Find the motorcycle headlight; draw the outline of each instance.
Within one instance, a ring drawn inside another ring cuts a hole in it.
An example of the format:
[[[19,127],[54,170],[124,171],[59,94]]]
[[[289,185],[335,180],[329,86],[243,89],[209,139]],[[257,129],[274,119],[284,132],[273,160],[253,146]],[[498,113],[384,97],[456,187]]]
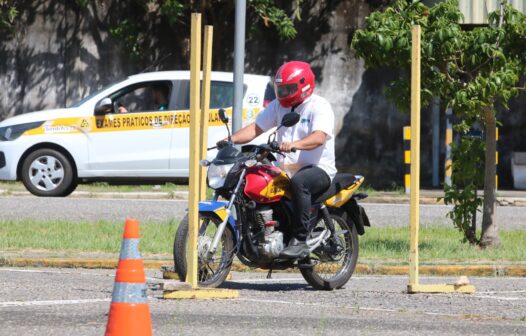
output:
[[[229,172],[235,164],[231,164],[219,165],[211,164],[208,169],[208,181],[209,187],[213,189],[217,189],[223,187],[227,176]]]
[[[26,131],[40,127],[45,121],[40,121],[38,122],[34,122],[15,125],[0,127],[0,141],[11,141],[16,139],[22,135]]]

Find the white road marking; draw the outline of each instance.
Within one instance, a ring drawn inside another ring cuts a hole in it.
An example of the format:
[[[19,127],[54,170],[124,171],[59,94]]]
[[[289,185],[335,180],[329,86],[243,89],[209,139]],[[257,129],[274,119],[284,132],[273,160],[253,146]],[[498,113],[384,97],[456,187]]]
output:
[[[140,198],[123,198],[91,197],[77,197],[73,196],[68,198],[49,200],[57,203],[69,201],[77,202],[84,201],[117,201],[115,202],[121,201],[125,201],[138,202],[136,201],[145,202],[173,202],[182,203],[180,202],[188,203],[188,200],[182,199],[174,199],[160,198],[156,199]],[[17,198],[24,199],[38,199],[38,197],[32,196],[16,196]],[[0,197],[4,197],[1,190],[0,191]]]
[[[83,275],[94,276],[111,277],[115,277],[115,270],[107,269],[113,273],[99,273],[77,272],[68,271],[48,270],[35,270],[31,269],[27,270],[23,269],[12,269],[0,268],[0,272],[4,271],[5,272],[9,272],[32,273],[37,273],[58,274],[62,274]],[[159,278],[153,277],[145,277],[146,281],[150,281],[157,282],[164,280]]]
[[[0,302],[0,308],[7,307],[13,307],[36,306],[62,305],[81,304],[91,303],[106,302],[110,302],[111,300],[109,297],[104,299],[88,299],[66,300],[52,300],[30,301],[18,301],[4,302]]]
[[[73,198],[76,200],[93,200],[121,202],[124,201],[141,202],[161,202],[184,203],[188,203],[188,200],[176,199],[142,199],[138,198],[134,199],[118,198]]]
[[[472,297],[476,298],[487,299],[499,300],[508,301],[526,301],[526,298],[522,297],[506,297],[500,296],[482,295],[473,295]]]
[[[370,205],[373,206],[380,206],[384,207],[388,206],[403,207],[409,207],[410,203],[376,203],[360,202],[360,206],[361,205],[365,207]],[[454,207],[452,205],[436,204],[420,204],[420,207],[435,207],[450,208]]]
[[[33,273],[37,273],[60,274],[66,274],[81,275],[96,276],[111,277],[115,277],[115,273],[99,273],[77,272],[66,271],[52,270],[48,270],[20,269],[0,268],[0,273],[1,271],[8,272]],[[156,281],[158,282],[162,280],[162,279],[151,277],[145,277],[146,281],[151,281],[155,282]],[[115,271],[113,270],[109,270],[113,272]]]
[[[69,271],[47,270],[24,269],[16,269],[4,268],[0,268],[0,272],[2,271],[6,272],[10,272],[31,273],[37,273],[58,274],[69,274],[80,275],[99,276],[115,276],[111,274],[99,273],[75,272]]]
[[[511,291],[487,291],[479,292],[479,294],[495,294],[512,293],[526,293],[526,290],[515,290]]]

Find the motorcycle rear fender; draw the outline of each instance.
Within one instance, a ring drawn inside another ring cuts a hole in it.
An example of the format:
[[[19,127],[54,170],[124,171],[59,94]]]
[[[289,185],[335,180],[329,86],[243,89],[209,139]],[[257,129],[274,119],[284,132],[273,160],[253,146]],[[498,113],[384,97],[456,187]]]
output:
[[[199,203],[199,213],[210,213],[218,217],[223,222],[227,214],[226,207],[228,202],[224,201],[203,201]],[[239,232],[236,226],[234,217],[231,214],[228,219],[228,224],[231,228],[234,235],[235,243],[236,247],[239,241]]]
[[[351,198],[342,208],[346,211],[347,215],[352,219],[356,226],[357,232],[359,235],[363,235],[365,232],[365,226],[370,227],[370,223],[367,215],[363,207],[357,203],[355,198]]]

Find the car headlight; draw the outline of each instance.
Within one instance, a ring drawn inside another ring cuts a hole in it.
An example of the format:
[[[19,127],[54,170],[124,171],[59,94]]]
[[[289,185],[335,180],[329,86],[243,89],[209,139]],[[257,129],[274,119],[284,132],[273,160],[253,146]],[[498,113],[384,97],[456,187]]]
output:
[[[211,164],[208,169],[208,183],[210,188],[215,189],[221,188],[224,184],[227,176],[229,172],[234,165],[235,164],[231,164],[219,165]]]
[[[37,121],[39,122],[34,122],[0,127],[0,141],[11,141],[16,139],[22,135],[26,131],[40,127],[45,121]]]

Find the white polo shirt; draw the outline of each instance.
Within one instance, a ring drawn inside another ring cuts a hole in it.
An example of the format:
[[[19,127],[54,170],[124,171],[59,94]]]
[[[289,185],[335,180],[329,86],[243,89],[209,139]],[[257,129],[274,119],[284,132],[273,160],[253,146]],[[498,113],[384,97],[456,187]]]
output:
[[[291,177],[300,169],[306,166],[313,165],[323,169],[329,176],[332,181],[337,171],[335,166],[334,143],[334,114],[330,104],[327,100],[322,97],[314,94],[297,107],[296,106],[295,112],[300,114],[300,121],[291,128],[283,127],[278,131],[277,140],[279,143],[296,141],[306,137],[315,131],[322,131],[327,135],[325,144],[312,150],[299,150],[294,153],[285,153],[286,156],[277,155],[280,167]],[[291,111],[291,108],[284,108],[276,98],[261,112],[257,115],[256,124],[265,132],[280,125],[282,117],[287,113]]]

